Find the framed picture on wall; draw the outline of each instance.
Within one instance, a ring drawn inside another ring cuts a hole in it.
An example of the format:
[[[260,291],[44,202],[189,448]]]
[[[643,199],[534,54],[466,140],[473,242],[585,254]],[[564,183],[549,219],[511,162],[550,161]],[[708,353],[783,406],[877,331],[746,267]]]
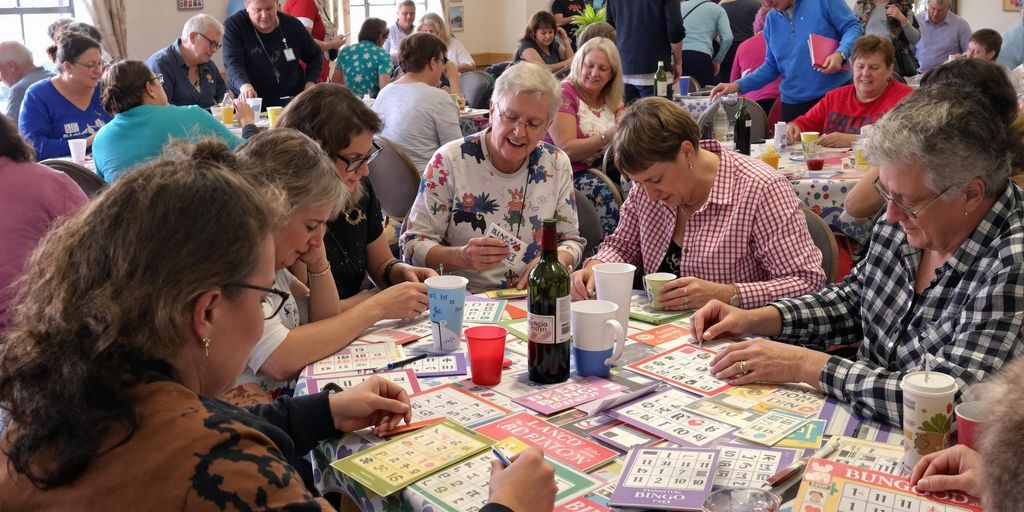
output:
[[[464,31],[464,6],[450,6],[449,9],[449,22],[448,20],[450,30],[454,32],[459,32]]]
[[[1024,0],[1003,0],[1003,11],[1018,11],[1024,8]]]
[[[194,10],[203,9],[203,0],[177,0],[177,10]]]

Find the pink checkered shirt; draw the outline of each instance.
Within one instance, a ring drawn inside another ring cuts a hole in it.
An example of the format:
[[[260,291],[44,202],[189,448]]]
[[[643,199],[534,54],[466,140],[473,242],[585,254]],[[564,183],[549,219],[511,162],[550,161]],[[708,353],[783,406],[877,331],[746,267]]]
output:
[[[777,298],[794,297],[820,290],[827,280],[821,266],[822,254],[812,242],[800,204],[787,180],[760,160],[724,150],[716,140],[701,141],[701,148],[719,154],[720,165],[707,201],[688,219],[682,245],[682,256],[678,275],[695,277],[712,282],[736,284],[744,308],[760,307]],[[651,198],[641,186],[635,186],[620,210],[620,221],[613,234],[605,239],[594,258],[606,262],[627,262],[639,266],[646,273],[656,272],[666,254],[677,218],[677,210]]]

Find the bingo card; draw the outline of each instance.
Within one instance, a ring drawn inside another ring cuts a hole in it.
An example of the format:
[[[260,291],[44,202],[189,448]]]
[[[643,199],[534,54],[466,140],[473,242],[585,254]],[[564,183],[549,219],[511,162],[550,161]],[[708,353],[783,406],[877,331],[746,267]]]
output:
[[[607,397],[626,388],[624,385],[616,383],[597,377],[587,377],[573,380],[553,386],[545,387],[535,392],[513,398],[514,402],[527,407],[544,415],[554,414],[584,403]]]
[[[823,510],[882,512],[981,512],[982,508],[975,498],[956,492],[925,493],[912,486],[907,478],[859,468],[819,458],[813,458],[809,461],[798,492],[793,512],[817,512]]]
[[[366,371],[385,366],[389,363],[400,360],[406,356],[404,350],[393,342],[388,341],[383,343],[350,345],[333,355],[307,366],[305,371],[306,377],[314,377],[326,375],[336,376],[337,374],[354,373],[361,371]]]
[[[804,418],[781,412],[772,412],[761,417],[758,421],[739,430],[735,433],[735,437],[768,446],[773,445],[797,430],[808,421]]]
[[[449,384],[445,384],[410,396],[413,422],[445,416],[461,424],[473,426],[499,418],[508,414],[510,410]]]
[[[487,449],[493,444],[492,440],[450,420],[445,420],[440,423],[394,439],[331,463],[336,470],[349,476],[380,496],[387,496],[423,478]]]
[[[729,425],[705,418],[684,410],[685,405],[697,398],[675,388],[670,388],[662,392],[623,405],[605,412],[606,415],[614,417],[648,432],[681,445],[690,446],[705,446],[733,430]]]
[[[403,345],[412,342],[432,334],[429,318],[422,319],[409,321],[394,325],[387,325],[371,329],[356,339],[354,343],[384,343],[390,341],[398,345]]]
[[[676,348],[630,364],[626,367],[639,373],[663,380],[677,387],[705,396],[711,396],[722,392],[731,387],[728,383],[715,378],[710,373],[710,361],[715,357],[715,352],[692,345],[687,344]]]
[[[894,445],[876,442],[844,436],[833,436],[828,441],[829,445],[835,446],[835,450],[830,453],[826,458],[838,462],[852,466],[879,472],[897,475],[902,474],[902,460],[905,450],[899,445]]]
[[[682,311],[675,311],[655,310],[650,305],[650,299],[642,292],[638,295],[633,295],[631,299],[629,317],[634,320],[656,325],[659,325],[688,316],[694,312],[692,310]]]
[[[719,458],[714,477],[714,487],[752,487],[759,488],[774,474],[794,461],[796,454],[791,450],[784,450],[773,448],[764,448],[735,444],[728,444],[719,446]]]
[[[502,300],[495,301],[467,300],[465,303],[463,313],[463,322],[468,323],[491,324],[497,323],[501,319],[501,315],[505,307],[506,301]]]
[[[373,374],[355,375],[325,375],[317,377],[312,377],[307,380],[308,386],[309,394],[313,394],[322,390],[324,386],[330,383],[334,383],[344,390],[352,387],[375,375],[395,383],[402,387],[409,395],[420,392],[421,390],[417,377],[410,369],[402,369],[393,371],[383,372]]]
[[[406,368],[411,369],[418,377],[435,377],[440,376],[463,375],[467,374],[467,365],[465,353],[459,352],[454,352],[448,354],[428,357],[407,365]]]
[[[633,508],[654,508],[668,510],[700,510],[704,499],[711,492],[713,484],[713,473],[717,463],[718,453],[715,449],[663,448],[633,448],[609,502],[613,506]]]

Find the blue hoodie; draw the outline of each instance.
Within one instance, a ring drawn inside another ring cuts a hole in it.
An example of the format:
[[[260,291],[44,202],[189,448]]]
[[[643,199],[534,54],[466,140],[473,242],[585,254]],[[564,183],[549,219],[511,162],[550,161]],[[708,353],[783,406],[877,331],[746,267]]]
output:
[[[860,23],[844,0],[794,0],[793,6],[786,12],[771,10],[766,17],[764,36],[767,46],[765,62],[757,70],[738,80],[741,92],[756,90],[768,84],[781,75],[782,79],[779,88],[782,101],[789,104],[803,103],[818,99],[828,92],[848,82],[851,78],[850,71],[842,71],[832,74],[825,74],[814,69],[811,63],[808,40],[811,33],[832,38],[840,41],[838,50],[850,58],[854,43],[862,34]]]

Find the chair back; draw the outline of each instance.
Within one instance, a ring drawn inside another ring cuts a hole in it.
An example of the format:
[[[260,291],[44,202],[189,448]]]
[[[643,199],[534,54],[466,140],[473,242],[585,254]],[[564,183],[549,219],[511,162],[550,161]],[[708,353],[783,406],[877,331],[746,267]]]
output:
[[[822,252],[822,267],[826,275],[829,282],[835,282],[838,276],[838,265],[839,261],[838,246],[834,235],[829,226],[822,218],[812,211],[806,208],[802,208],[811,238],[816,247]]]
[[[377,135],[374,139],[382,149],[380,154],[369,164],[369,179],[383,211],[388,217],[398,223],[402,222],[408,214],[416,197],[419,188],[420,178],[419,172],[409,158],[399,146]]]
[[[471,71],[460,74],[459,79],[459,85],[462,92],[466,98],[467,105],[472,108],[488,108],[491,95],[493,88],[493,84],[489,76],[485,73],[478,71]]]
[[[776,98],[768,114],[768,119],[769,135],[774,137],[774,128],[776,123],[782,120],[781,107],[781,98]]]
[[[623,196],[620,184],[617,183],[613,180],[605,173],[595,168],[589,168],[579,172],[581,173],[590,174],[606,185],[612,192],[617,207],[620,208],[623,202]]]
[[[694,77],[690,76],[685,76],[681,78],[685,78],[688,79],[688,87],[687,93],[693,93],[697,92],[701,90],[702,86]]]
[[[587,258],[593,255],[600,244],[603,238],[600,218],[595,206],[591,202],[584,193],[579,190],[574,189],[575,199],[579,224],[579,234],[586,239],[586,245],[582,257]]]
[[[712,138],[714,120],[719,108],[724,108],[727,117],[732,120],[739,108],[740,102],[744,103],[751,116],[751,141],[766,139],[769,135],[769,125],[767,116],[759,104],[754,101],[744,97],[739,97],[736,104],[730,105],[724,103],[719,99],[713,102],[709,108],[701,115],[698,121],[702,139]]]
[[[65,173],[79,186],[88,198],[92,198],[98,195],[107,184],[103,179],[94,172],[78,164],[71,161],[58,159],[49,159],[39,162],[39,163]]]

